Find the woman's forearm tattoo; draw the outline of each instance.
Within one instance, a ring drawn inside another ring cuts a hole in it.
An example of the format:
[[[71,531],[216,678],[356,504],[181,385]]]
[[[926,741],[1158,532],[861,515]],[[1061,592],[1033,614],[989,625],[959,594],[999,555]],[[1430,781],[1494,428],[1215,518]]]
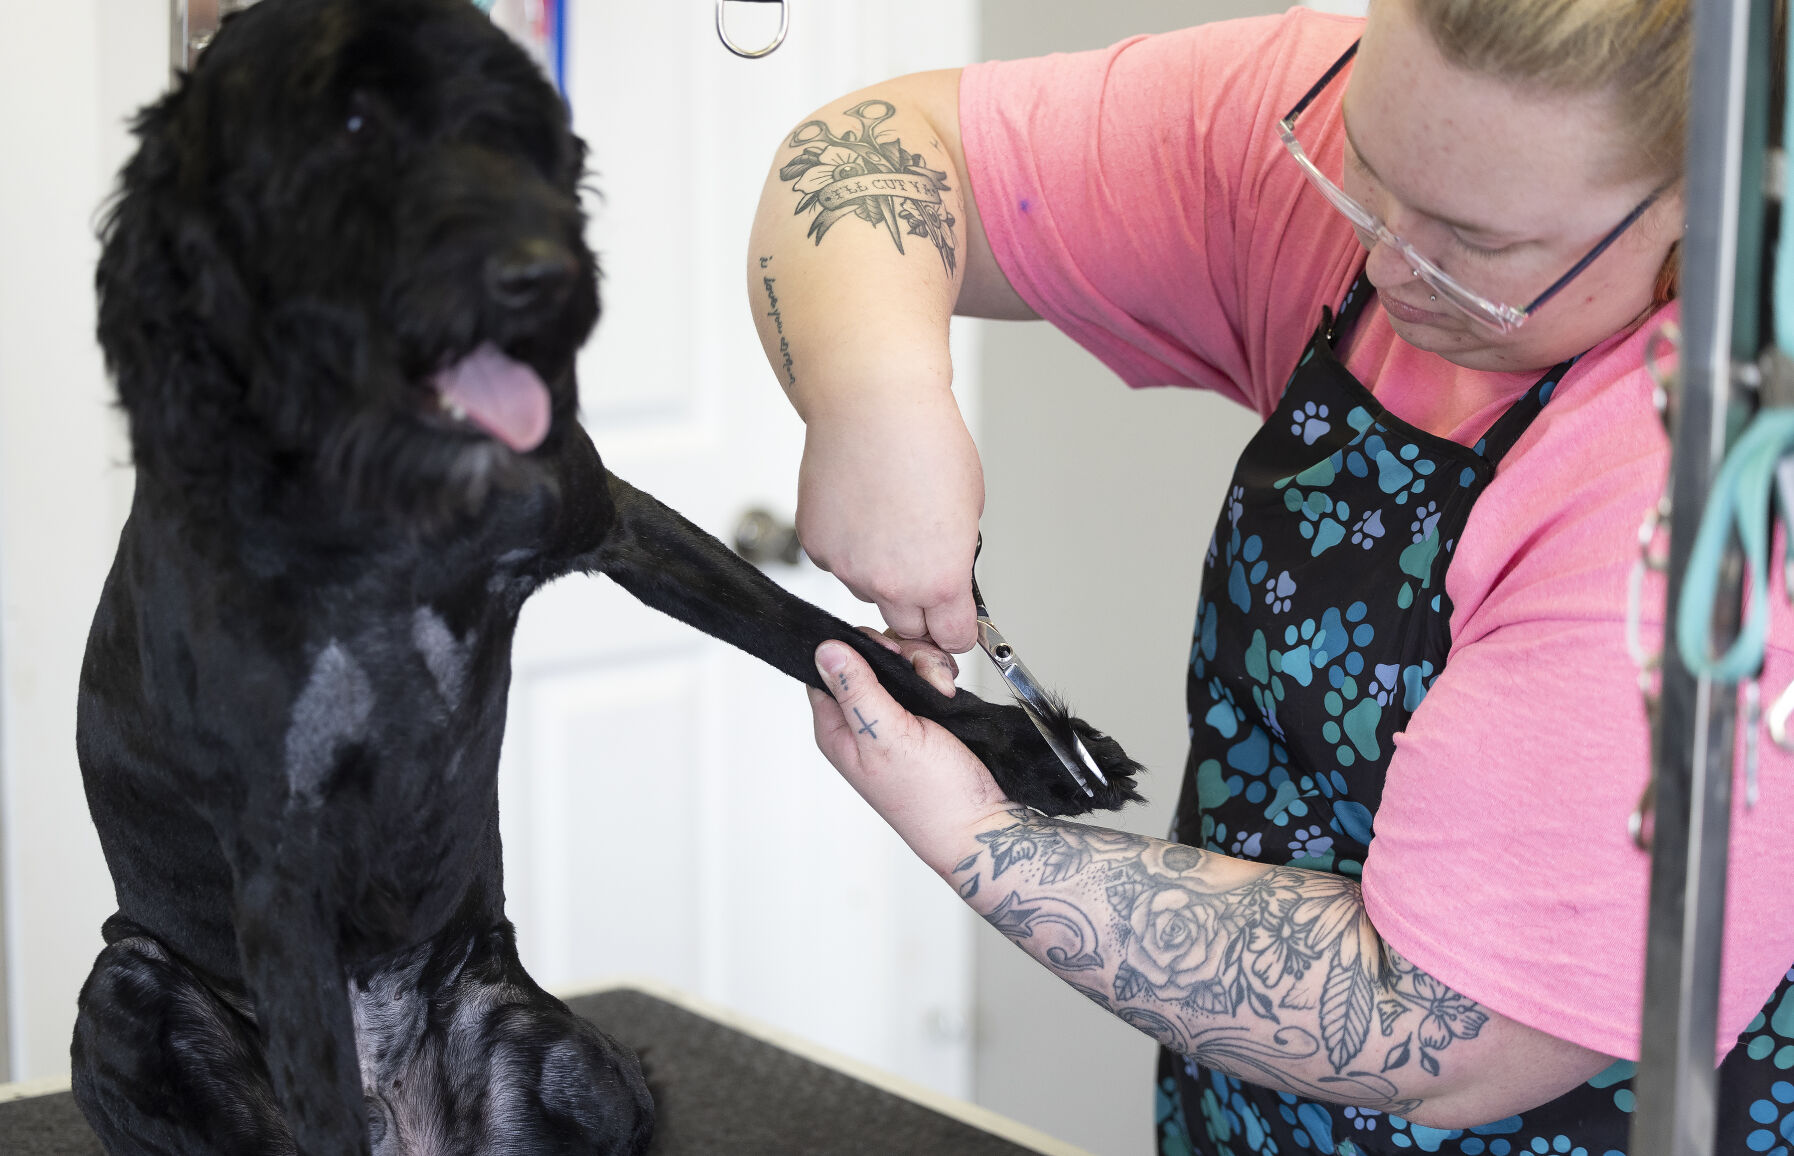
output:
[[[1455,1040],[1475,1038],[1489,1017],[1479,1006],[1438,982],[1382,943],[1364,913],[1360,884],[1350,879],[1297,868],[1275,867],[1242,884],[1228,883],[1214,856],[1198,849],[1044,817],[1018,807],[1011,824],[977,835],[984,847],[959,863],[951,874],[962,898],[975,903],[996,928],[1034,954],[1097,1004],[1206,1067],[1304,1096],[1405,1114],[1417,1106],[1409,1064],[1436,1078],[1443,1053]],[[1324,1056],[1325,1071],[1308,1061]],[[1276,1027],[1253,1028],[1254,1019]]]
[[[800,198],[794,213],[815,212],[808,233],[818,245],[834,224],[851,216],[888,231],[899,252],[905,252],[904,236],[923,237],[935,247],[949,277],[956,270],[958,242],[955,217],[943,202],[942,194],[951,191],[944,171],[928,167],[920,155],[906,151],[897,135],[879,128],[897,112],[891,103],[875,99],[862,102],[844,114],[860,125],[837,134],[825,121],[813,120],[797,128],[788,139],[787,146],[801,150],[780,169],[779,179],[790,182]]]

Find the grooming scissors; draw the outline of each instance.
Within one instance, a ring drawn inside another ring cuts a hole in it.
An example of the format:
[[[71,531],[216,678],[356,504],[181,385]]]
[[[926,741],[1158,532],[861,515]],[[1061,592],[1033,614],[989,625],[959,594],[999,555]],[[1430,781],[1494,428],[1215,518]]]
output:
[[[1086,796],[1094,799],[1095,793],[1084,775],[1086,771],[1104,786],[1108,786],[1106,778],[1072,727],[1066,713],[1053,705],[1049,697],[992,621],[974,574],[971,581],[976,613],[978,643],[996,667],[1021,708]],[[974,564],[983,544],[980,534],[974,557]]]

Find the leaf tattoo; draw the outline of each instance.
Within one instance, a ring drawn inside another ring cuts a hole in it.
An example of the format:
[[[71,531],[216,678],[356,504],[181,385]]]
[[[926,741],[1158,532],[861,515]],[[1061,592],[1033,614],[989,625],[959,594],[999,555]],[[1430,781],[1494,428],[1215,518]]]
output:
[[[836,135],[827,123],[816,119],[797,128],[787,140],[788,146],[802,150],[778,171],[801,196],[795,214],[817,211],[807,232],[817,245],[835,224],[848,217],[857,217],[874,227],[885,227],[901,254],[905,235],[924,238],[934,245],[949,277],[957,270],[957,220],[945,206],[940,195],[951,190],[944,171],[926,167],[921,156],[907,151],[894,133],[878,131],[896,113],[895,105],[873,98],[846,111],[861,127]]]
[[[1367,972],[1354,961],[1349,964],[1337,956],[1329,968],[1320,1004],[1320,1023],[1329,1058],[1336,1071],[1340,1071],[1363,1050],[1370,1028],[1374,1002],[1373,988]]]
[[[1114,994],[1116,999],[1124,1002],[1138,999],[1148,994],[1148,984],[1144,976],[1134,968],[1124,963],[1118,968],[1113,983]]]

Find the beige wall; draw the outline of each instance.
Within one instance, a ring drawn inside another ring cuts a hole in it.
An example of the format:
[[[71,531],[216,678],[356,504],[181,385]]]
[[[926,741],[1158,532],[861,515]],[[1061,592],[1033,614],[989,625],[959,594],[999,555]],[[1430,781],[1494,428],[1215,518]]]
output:
[[[1187,742],[1183,688],[1199,568],[1234,460],[1256,423],[1243,411],[1214,397],[1180,390],[1134,391],[1061,334],[1039,322],[987,325],[980,443],[988,491],[980,582],[996,617],[1037,674],[1066,694],[1076,711],[1119,738],[1152,772],[1142,786],[1150,805],[1099,821],[1162,837],[1168,828]],[[974,1094],[980,1103],[1105,1156],[1139,1156],[1152,1150],[1154,1045],[1076,994],[986,926],[976,947],[977,1053]],[[1276,0],[1103,0],[984,0],[981,56],[1009,58],[1106,45],[1131,34],[1283,9]]]

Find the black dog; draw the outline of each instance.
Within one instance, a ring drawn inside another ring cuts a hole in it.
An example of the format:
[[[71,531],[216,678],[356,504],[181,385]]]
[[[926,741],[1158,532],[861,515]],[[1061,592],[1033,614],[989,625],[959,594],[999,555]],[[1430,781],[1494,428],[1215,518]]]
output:
[[[935,693],[902,662],[842,623],[791,596],[670,510],[607,473],[576,419],[575,354],[598,318],[596,275],[578,199],[584,156],[557,95],[525,56],[465,0],[267,0],[227,24],[179,90],[142,114],[99,264],[100,336],[130,421],[137,475],[135,503],[94,622],[81,683],[78,742],[87,791],[120,902],[81,1000],[73,1047],[75,1093],[112,1153],[500,1154],[641,1152],[654,1111],[634,1057],[538,988],[520,967],[504,912],[495,784],[516,618],[531,591],[570,571],[604,572],[640,599],[818,686],[811,655],[825,637],[854,643],[906,706],[941,721],[980,753],[1011,797],[1053,814],[1089,808],[1018,709]],[[1133,797],[1133,765],[1115,743],[1079,725],[1111,783],[1094,804],[1112,808]]]

